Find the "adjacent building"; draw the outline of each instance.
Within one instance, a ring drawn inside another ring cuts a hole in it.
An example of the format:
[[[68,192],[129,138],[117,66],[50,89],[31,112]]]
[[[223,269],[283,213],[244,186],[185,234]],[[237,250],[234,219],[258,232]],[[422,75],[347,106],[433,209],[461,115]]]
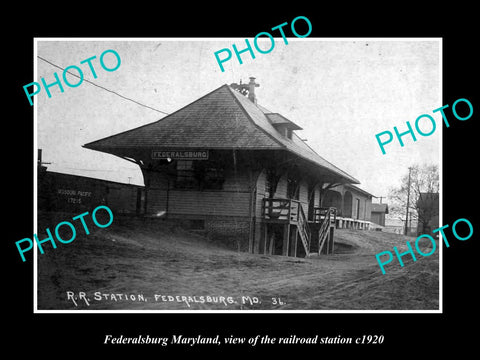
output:
[[[389,213],[388,210],[388,204],[377,203],[373,203],[372,205],[371,203],[371,221],[376,224],[384,227],[385,225],[385,215]]]
[[[439,228],[439,193],[430,193],[424,192],[419,195],[416,205],[418,221],[417,230],[417,235],[426,234],[431,234],[432,230]]]
[[[370,229],[371,219],[372,199],[373,195],[352,184],[344,184],[330,187],[325,193],[320,206],[327,207],[335,207],[337,211],[336,228]]]

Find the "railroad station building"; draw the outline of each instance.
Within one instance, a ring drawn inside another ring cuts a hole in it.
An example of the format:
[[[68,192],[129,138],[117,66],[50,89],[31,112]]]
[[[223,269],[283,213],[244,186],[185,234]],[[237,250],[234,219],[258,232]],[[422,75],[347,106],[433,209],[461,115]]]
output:
[[[355,186],[359,181],[323,158],[294,133],[302,128],[279,113],[268,110],[257,103],[254,78],[247,84],[223,85],[173,113],[155,122],[85,144],[85,148],[112,154],[137,164],[143,173],[145,187],[143,213],[148,216],[177,220],[187,227],[205,232],[212,237],[218,237],[236,249],[255,253],[294,256],[307,256],[311,253],[332,253],[334,248],[334,227],[368,228],[370,217],[372,195]]]

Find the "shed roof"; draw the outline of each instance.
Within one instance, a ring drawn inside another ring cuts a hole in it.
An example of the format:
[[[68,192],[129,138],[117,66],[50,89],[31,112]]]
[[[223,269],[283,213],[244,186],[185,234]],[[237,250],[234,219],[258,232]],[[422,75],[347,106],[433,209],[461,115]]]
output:
[[[374,195],[365,190],[364,190],[357,186],[351,184],[347,184],[346,187],[347,188],[351,190],[354,190],[368,197],[374,197]]]
[[[372,203],[371,206],[371,212],[376,212],[388,214],[388,204],[383,204],[385,203],[380,204],[376,203]]]
[[[319,155],[295,134],[289,139],[281,135],[275,128],[265,113],[273,113],[253,102],[226,84],[218,88],[171,114],[155,122],[85,144],[84,148],[115,154],[124,153],[130,149],[213,149],[260,150],[285,150],[298,156],[342,178],[348,183],[360,183],[356,179],[323,158]]]
[[[289,127],[294,130],[302,130],[302,128],[285,117],[278,113],[267,113],[262,110],[267,117],[274,126],[276,125],[283,124],[287,125]]]

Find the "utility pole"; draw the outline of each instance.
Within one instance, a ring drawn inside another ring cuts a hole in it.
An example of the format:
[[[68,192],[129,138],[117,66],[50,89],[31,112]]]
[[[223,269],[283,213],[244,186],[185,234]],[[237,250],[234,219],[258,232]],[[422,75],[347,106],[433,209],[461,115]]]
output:
[[[375,198],[379,199],[378,198],[380,199],[380,202],[378,203],[382,204],[382,199],[386,197],[387,196],[376,196]]]
[[[411,177],[411,167],[409,167],[409,173],[408,182],[407,195],[406,214],[405,222],[404,235],[407,235],[408,233],[408,226],[409,208],[410,193]]]
[[[37,149],[37,155],[38,153],[37,159],[38,157],[37,162],[38,166],[42,166],[44,164],[51,164],[51,162],[43,162],[42,159],[42,149]]]

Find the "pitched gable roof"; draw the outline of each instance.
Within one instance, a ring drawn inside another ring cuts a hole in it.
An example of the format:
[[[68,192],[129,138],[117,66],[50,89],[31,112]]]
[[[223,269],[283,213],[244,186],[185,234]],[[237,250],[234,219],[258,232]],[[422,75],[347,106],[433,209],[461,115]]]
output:
[[[277,131],[266,113],[273,114],[268,110],[253,103],[247,98],[227,85],[223,85],[179,110],[155,122],[95,141],[85,144],[85,148],[116,154],[120,151],[139,148],[148,149],[204,149],[277,150],[286,150],[323,168],[343,178],[349,183],[360,183],[356,179],[324,159],[319,155],[295,134],[289,139],[283,136]]]

